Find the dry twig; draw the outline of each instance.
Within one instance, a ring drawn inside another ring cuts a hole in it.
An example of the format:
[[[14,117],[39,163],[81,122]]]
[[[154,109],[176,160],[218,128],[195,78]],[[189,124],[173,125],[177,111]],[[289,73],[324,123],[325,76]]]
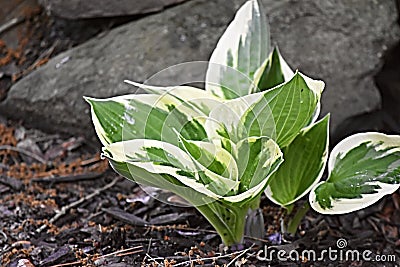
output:
[[[5,32],[13,27],[17,25],[25,20],[25,18],[21,17],[14,18],[10,20],[4,24],[0,26],[0,33],[1,35],[4,31]]]
[[[8,145],[2,145],[1,147],[0,145],[0,150],[11,150],[25,155],[34,159],[43,164],[47,164],[46,160],[39,156],[33,153],[23,149],[15,147]]]
[[[214,260],[235,256],[235,257],[227,266],[227,267],[244,254],[253,248],[254,245],[252,245],[252,246],[244,250],[231,253],[223,255],[216,256],[204,258],[198,258],[191,260],[179,263],[174,265],[174,267],[191,264],[195,263],[199,261],[211,261],[209,260],[216,261]]]
[[[54,217],[53,217],[49,220],[49,224],[53,224],[55,222],[61,217],[66,214],[68,210],[75,207],[88,200],[89,200],[98,195],[102,192],[110,188],[120,181],[123,178],[118,176],[112,181],[103,187],[95,190],[94,192],[88,195],[83,197],[76,201],[71,203],[68,205],[63,207],[60,211],[56,213]],[[48,227],[48,224],[45,224],[38,228],[37,232],[39,233],[41,232]]]
[[[99,177],[103,175],[105,173],[96,173],[91,172],[87,173],[74,175],[63,176],[55,177],[32,178],[31,180],[32,182],[51,183],[58,183],[75,182],[87,180],[91,180]]]

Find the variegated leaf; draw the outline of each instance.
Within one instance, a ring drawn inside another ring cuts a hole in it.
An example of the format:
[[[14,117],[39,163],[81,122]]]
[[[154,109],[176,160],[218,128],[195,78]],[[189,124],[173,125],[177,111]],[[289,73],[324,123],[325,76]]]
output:
[[[207,71],[206,78],[206,90],[211,92],[215,95],[227,99],[231,99],[249,94],[254,74],[264,61],[270,51],[270,46],[269,27],[263,9],[257,0],[252,0],[245,3],[238,11],[234,19],[228,27],[220,39],[210,59],[210,64]]]
[[[263,96],[251,106],[242,117],[241,120],[246,130],[246,136],[267,136],[275,138],[280,147],[284,147],[290,144],[303,127],[307,127],[314,118],[323,88],[323,82],[319,81],[315,81],[297,72],[289,81],[264,92],[255,94],[262,94]]]
[[[236,146],[235,155],[238,167],[240,179],[240,184],[239,191],[242,193],[261,184],[266,184],[271,176],[282,162],[282,153],[275,141],[267,137],[250,137],[240,141]]]
[[[290,80],[294,75],[294,73],[287,64],[280,54],[278,48],[274,48],[270,55],[256,72],[254,76],[254,85],[253,92],[264,91],[268,89],[272,88],[280,84]]]
[[[163,174],[171,176],[180,183],[192,188],[205,195],[214,199],[217,199],[226,195],[234,190],[238,185],[238,181],[220,175],[202,167],[201,163],[194,159],[184,151],[173,145],[159,141],[143,139],[132,140],[114,143],[109,145],[104,148],[104,155],[109,159],[116,162],[128,164],[128,169],[132,166],[140,168],[150,173],[157,174]],[[236,164],[234,161],[229,163]],[[145,176],[141,178],[147,179]],[[162,188],[167,190],[169,188]]]
[[[109,161],[112,167],[116,172],[125,177],[141,185],[159,188],[169,191],[181,197],[189,203],[194,206],[199,206],[206,205],[216,200],[217,195],[208,190],[206,195],[201,192],[204,188],[204,185],[199,185],[199,188],[194,188],[186,185],[181,182],[176,178],[172,176],[167,174],[163,174],[153,173],[146,170],[130,163],[127,161],[119,161],[115,160],[111,157],[108,157]]]
[[[327,181],[317,184],[310,193],[309,199],[312,208],[321,213],[328,214],[343,214],[362,209],[376,202],[387,194],[391,194],[399,188],[400,178],[400,136],[394,136],[370,132],[372,133],[362,133],[353,135],[343,140],[333,149],[329,159],[328,167],[329,175]]]
[[[214,108],[220,103],[221,99],[215,96],[204,90],[197,88],[189,86],[169,86],[165,87],[142,84],[133,81],[125,80],[126,83],[130,84],[142,89],[151,94],[155,94],[161,96],[168,95],[173,97],[184,105],[191,108],[197,112],[206,115],[208,115],[213,108]]]
[[[190,142],[191,146],[196,143],[196,148],[190,146],[188,150],[196,156],[191,156],[176,146],[159,141],[142,139],[119,142],[108,145],[104,148],[104,154],[111,162],[116,171],[129,178],[140,179],[136,181],[146,185],[155,186],[167,190],[171,190],[171,185],[184,185],[193,189],[205,196],[205,200],[218,199],[228,202],[237,202],[244,203],[257,197],[265,188],[269,177],[279,166],[282,162],[282,154],[278,146],[272,139],[262,138],[252,138],[242,141],[235,153],[236,157],[247,157],[248,164],[242,164],[239,169],[231,164],[237,164],[225,150],[209,147],[201,142]],[[205,158],[210,160],[210,155],[213,149],[218,149],[218,153],[214,153],[216,158],[212,163],[216,165],[231,165],[227,170],[231,172],[227,178],[204,167],[197,159]],[[146,172],[151,173],[150,177],[144,176],[138,178],[136,172],[141,173]],[[244,181],[231,179],[240,172]],[[207,149],[207,155],[198,156],[199,151],[192,151],[204,149],[200,153]],[[163,179],[159,183],[152,178]],[[164,175],[170,176],[166,181]],[[251,177],[252,172],[257,175]],[[158,173],[162,177],[153,175]],[[239,182],[242,184],[239,191]],[[196,199],[197,203],[202,199]],[[179,195],[179,192],[172,191]]]
[[[234,154],[237,162],[240,176],[240,185],[238,194],[230,196],[224,198],[224,200],[232,203],[236,202],[243,205],[255,199],[257,199],[264,190],[270,177],[279,167],[283,160],[282,152],[276,142],[266,137],[249,137],[239,142],[235,148]]]
[[[284,82],[286,82],[292,79],[294,75],[294,73],[279,52],[279,51],[276,47],[265,61],[261,67],[259,68],[254,76],[254,83],[251,92],[264,91],[274,87]],[[301,74],[304,79],[310,88],[312,88],[317,94],[321,94],[325,86],[324,82],[317,80],[313,80],[306,76]],[[315,122],[318,118],[320,113],[320,103],[319,100],[316,109],[315,107],[314,113],[311,120],[308,125],[310,125]]]
[[[179,143],[178,137],[176,131],[189,140],[203,140],[207,138],[206,132],[202,123],[204,114],[198,112],[189,106],[185,105],[181,101],[170,95],[140,94],[142,95],[128,95],[106,99],[101,99],[85,98],[91,105],[92,118],[97,134],[103,145],[126,140],[138,139],[142,138],[149,139],[160,140],[175,144]]]
[[[242,117],[252,106],[252,105],[264,97],[262,94],[251,94],[235,99],[221,102],[210,111],[209,117],[205,123],[205,129],[209,138],[216,139],[221,138],[225,138],[230,140],[235,143],[242,139],[246,136],[247,132],[242,121]],[[274,123],[271,123],[272,127],[275,127]],[[271,134],[274,131],[270,131]]]
[[[293,203],[308,193],[311,189],[321,178],[324,171],[328,156],[329,122],[329,116],[326,116],[325,118],[314,124],[302,130],[296,137],[293,142],[283,149],[284,161],[280,167],[272,176],[265,192],[268,198],[279,205],[283,206],[287,206]]]

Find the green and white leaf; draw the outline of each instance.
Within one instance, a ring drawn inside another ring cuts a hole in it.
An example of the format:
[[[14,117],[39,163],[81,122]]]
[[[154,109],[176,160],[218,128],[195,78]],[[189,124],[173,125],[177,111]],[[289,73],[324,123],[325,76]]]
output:
[[[200,167],[200,163],[192,159],[186,152],[175,146],[164,142],[144,139],[132,140],[114,143],[105,147],[103,151],[104,156],[113,161],[120,163],[127,163],[129,171],[132,165],[154,174],[164,174],[173,177],[176,181],[198,191],[198,192],[214,199],[217,199],[231,192],[234,188],[238,186],[238,181],[226,178]],[[158,188],[159,186],[156,181],[153,181]],[[134,173],[129,176],[135,176]],[[168,190],[170,188],[162,188]]]
[[[252,92],[264,91],[279,85],[292,79],[295,74],[283,58],[279,52],[278,48],[274,48],[269,57],[264,61],[263,65],[259,68],[254,76],[254,82]],[[300,73],[300,74],[304,79],[307,84],[317,95],[321,95],[323,90],[325,86],[324,82],[319,80],[314,80]],[[318,103],[311,121],[310,120],[310,125],[315,122],[318,118],[320,113],[320,100]]]
[[[203,124],[205,121],[204,114],[198,112],[189,106],[182,104],[181,101],[170,95],[141,94],[137,95],[128,95],[104,99],[85,98],[91,105],[92,120],[94,124],[96,132],[103,145],[125,140],[140,139],[144,138],[147,139],[161,140],[176,145],[179,141],[176,131],[189,140],[205,140],[207,137]]]
[[[268,89],[272,88],[280,84],[290,80],[294,75],[294,73],[285,61],[279,52],[278,48],[274,48],[272,52],[271,52],[269,56],[259,68],[256,72],[254,76],[254,87],[252,90],[253,94],[255,92],[264,91]]]
[[[310,193],[309,200],[312,208],[317,211],[324,214],[343,214],[362,209],[371,205],[386,195],[394,192],[399,188],[400,178],[400,136],[388,135],[373,132],[369,133],[362,133],[353,135],[343,140],[333,149],[329,159],[328,167],[329,175],[327,181],[317,184]]]
[[[243,125],[242,118],[243,114],[245,114],[247,110],[251,109],[252,105],[264,97],[262,94],[251,94],[235,99],[221,102],[210,111],[209,117],[205,123],[205,127],[208,137],[212,139],[226,138],[236,143],[240,140],[245,136],[247,132]],[[273,127],[275,125],[272,123]]]
[[[266,91],[252,94],[232,100],[223,101],[210,112],[209,117],[205,123],[205,129],[209,138],[214,139],[222,137],[230,139],[235,143],[245,138],[252,136],[267,136],[276,140],[281,147],[288,145],[302,129],[308,125],[316,119],[316,111],[319,111],[319,102],[323,87],[323,82],[314,80],[300,73],[296,73],[290,80],[280,85]]]
[[[237,195],[225,197],[224,200],[231,202],[239,202],[244,203],[257,197],[264,191],[271,176],[279,167],[283,161],[283,155],[277,143],[271,139],[266,137],[249,137],[239,142],[236,147],[234,154],[238,167],[240,179],[239,191]]]
[[[165,87],[148,85],[139,83],[133,81],[125,80],[124,82],[135,86],[142,89],[151,94],[154,94],[162,96],[165,95],[169,95],[175,98],[185,105],[192,108],[198,112],[203,114],[208,115],[213,108],[220,103],[221,99],[204,90],[197,88],[189,86],[169,86]]]
[[[247,132],[247,136],[275,136],[276,141],[280,147],[284,147],[290,144],[301,130],[312,121],[319,102],[322,90],[320,81],[315,81],[297,72],[291,80],[267,91],[255,94],[262,94],[263,96],[251,106],[242,117],[241,120]]]
[[[206,191],[213,196],[207,196],[200,191],[204,187],[200,185],[200,190],[194,189],[182,183],[177,179],[171,175],[154,173],[148,171],[142,168],[136,166],[125,161],[120,162],[115,160],[110,157],[108,159],[112,167],[116,172],[125,177],[139,184],[152,187],[162,188],[175,194],[178,195],[190,203],[194,206],[206,205],[214,201],[217,196],[211,192]]]
[[[198,171],[212,172],[234,181],[237,182],[237,187],[239,183],[239,179],[238,168],[236,162],[232,155],[226,150],[222,147],[213,143],[207,142],[186,140],[181,136],[182,143],[185,150],[189,154],[193,161],[196,165]],[[236,187],[234,192],[238,192]]]
[[[269,28],[264,11],[257,0],[252,0],[246,2],[238,11],[235,17],[219,40],[215,49],[212,54],[206,76],[206,90],[219,97],[226,99],[231,99],[249,94],[254,74],[264,61],[270,51],[270,43]]]
[[[276,143],[272,139],[265,137],[250,137],[240,141],[237,145],[235,155],[238,166],[240,178],[240,186],[239,191],[244,192],[267,180],[275,170],[276,165],[280,165],[282,162],[282,153]]]
[[[196,189],[186,186],[170,175],[151,173],[143,169],[126,162],[117,162],[110,158],[110,162],[115,171],[133,181],[143,185],[147,185],[153,187],[163,188],[183,198],[194,206],[206,217],[219,233],[225,244],[233,244],[241,240],[243,236],[244,226],[248,207],[241,205],[239,206],[235,203],[231,203],[224,201],[220,201],[201,193]]]
[[[270,175],[275,171],[283,161],[281,151],[275,142],[271,139],[261,137],[259,138],[250,138],[241,142],[235,155],[240,158],[243,162],[248,160],[248,164],[241,164],[239,168],[230,166],[242,175],[241,180],[234,179],[235,171],[229,170],[231,173],[229,179],[210,170],[214,168],[205,169],[197,159],[203,160],[196,155],[191,157],[178,147],[159,141],[142,139],[119,142],[108,145],[104,149],[104,154],[112,163],[116,171],[127,177],[137,177],[136,171],[145,171],[152,174],[168,175],[170,177],[165,190],[170,190],[171,178],[173,185],[184,185],[214,200],[218,199],[230,202],[239,202],[243,203],[257,197],[265,188]],[[205,143],[195,142],[198,146],[189,148],[192,154],[199,154],[191,150],[207,147],[207,155],[200,155],[208,159],[213,149],[217,149],[213,163],[221,165],[235,164],[225,150],[215,147],[211,148],[212,144],[208,147]],[[159,187],[163,184],[151,178],[159,179],[162,177],[151,175],[149,178],[145,176],[141,178],[146,185]],[[202,200],[198,198],[196,202]]]
[[[268,198],[275,203],[282,206],[287,206],[293,203],[307,194],[316,183],[320,180],[323,175],[328,156],[329,122],[329,114],[316,123],[302,130],[296,137],[293,142],[283,149],[284,161],[280,167],[272,176],[265,192]]]

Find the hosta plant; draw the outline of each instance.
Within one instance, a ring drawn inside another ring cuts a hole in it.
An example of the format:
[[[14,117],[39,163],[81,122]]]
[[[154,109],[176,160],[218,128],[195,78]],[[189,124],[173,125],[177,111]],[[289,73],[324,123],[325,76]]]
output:
[[[270,200],[290,210],[294,202],[309,193],[309,203],[314,210],[326,214],[337,214],[351,212],[365,207],[398,189],[400,176],[400,137],[374,133],[364,133],[351,136],[339,143],[328,158],[329,114],[319,120],[321,94],[324,88],[323,81],[314,80],[297,71],[293,72],[276,48],[271,49],[268,26],[263,10],[257,0],[251,0],[243,5],[219,41],[211,57],[205,80],[205,90],[189,86],[172,85],[168,87],[157,87],[127,81],[148,92],[103,99],[85,98],[91,106],[92,118],[96,132],[103,146],[103,154],[118,173],[141,184],[171,191],[193,205],[204,215],[217,231],[226,245],[241,243],[249,210],[258,208],[261,194],[265,193]],[[328,163],[328,175],[326,181],[320,181],[324,173],[326,163]]]

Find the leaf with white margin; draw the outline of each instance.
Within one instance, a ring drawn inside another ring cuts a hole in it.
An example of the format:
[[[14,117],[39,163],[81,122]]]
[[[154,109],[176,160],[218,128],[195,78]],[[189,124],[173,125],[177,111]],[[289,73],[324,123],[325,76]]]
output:
[[[158,141],[142,139],[143,140],[133,140],[114,143],[107,146],[103,149],[104,156],[108,158],[117,172],[129,178],[139,176],[134,173],[138,167],[141,172],[145,171],[152,174],[160,174],[170,176],[167,185],[169,186],[172,178],[172,184],[185,185],[210,198],[223,200],[229,202],[241,202],[242,204],[252,200],[260,194],[265,188],[271,174],[276,171],[279,166],[283,161],[281,152],[277,144],[271,139],[261,137],[259,138],[251,138],[246,141],[242,142],[238,155],[244,155],[240,150],[249,149],[245,144],[250,144],[250,149],[249,160],[252,164],[257,162],[261,164],[256,168],[252,165],[247,170],[251,176],[252,173],[258,175],[242,181],[250,188],[242,192],[236,192],[240,181],[229,179],[201,167],[199,168],[200,163],[192,162],[190,157],[182,150],[170,144]],[[140,177],[142,183],[148,185],[170,190],[169,187],[161,187],[165,181],[158,181],[153,179],[166,179],[159,176],[149,175]],[[149,149],[161,148],[165,152],[164,156],[156,156],[147,154]],[[196,199],[197,202],[201,200]]]
[[[104,156],[113,161],[138,167],[150,173],[157,174],[165,174],[174,178],[179,182],[203,194],[215,199],[223,196],[229,193],[238,185],[237,181],[232,180],[198,167],[200,163],[194,161],[186,152],[175,146],[164,142],[144,139],[136,139],[127,141],[117,142],[104,147],[103,152]],[[158,187],[156,181],[152,181]],[[167,190],[169,188],[162,188]]]
[[[92,119],[97,134],[103,145],[121,141],[144,138],[149,139],[160,140],[175,144],[179,143],[178,137],[175,132],[179,132],[186,138],[192,140],[202,140],[208,137],[202,124],[204,114],[196,112],[195,110],[182,104],[182,102],[169,95],[142,94],[138,95],[133,94],[104,99],[85,98],[89,103],[91,107]]]
[[[283,155],[277,143],[272,139],[265,137],[249,137],[239,142],[235,149],[234,155],[238,166],[240,178],[240,185],[238,194],[236,195],[225,197],[224,200],[230,202],[239,202],[242,204],[252,200],[260,195],[264,191],[271,176],[279,167],[283,161]]]
[[[283,149],[284,161],[280,167],[272,176],[265,192],[268,198],[275,203],[282,206],[287,206],[293,203],[308,193],[315,184],[319,182],[324,172],[328,156],[329,122],[329,114],[316,123],[302,130],[296,137],[293,142]]]
[[[242,122],[241,123],[241,118],[246,111],[255,103],[260,100],[264,96],[261,94],[252,94],[231,100],[221,102],[213,108],[204,124],[207,135],[211,139],[215,138],[217,139],[223,137],[229,139],[235,143],[242,139],[242,136],[245,136],[246,131]]]
[[[254,85],[253,92],[264,91],[274,87],[291,79],[294,75],[294,73],[285,61],[281,55],[277,47],[275,47],[268,57],[261,66],[256,72],[254,76]]]
[[[187,201],[194,206],[199,206],[208,204],[216,200],[219,196],[208,191],[212,196],[208,196],[200,192],[204,186],[200,184],[200,191],[198,188],[194,189],[185,185],[178,180],[174,177],[166,174],[161,174],[153,173],[149,172],[144,169],[131,164],[125,161],[117,161],[110,157],[108,159],[112,167],[116,172],[125,177],[141,185],[159,188],[169,191],[176,194],[183,198]]]
[[[265,61],[261,67],[259,68],[254,76],[254,83],[251,92],[264,91],[271,88],[273,88],[273,84],[278,85],[281,83],[286,82],[292,79],[295,74],[286,62],[282,56],[277,48],[274,48],[269,57]],[[318,80],[314,80],[300,73],[310,88],[312,88],[316,93],[320,95],[325,87],[325,82]],[[318,118],[320,113],[321,105],[319,100],[311,120],[308,126],[315,122]]]
[[[227,99],[231,99],[249,94],[250,87],[254,74],[264,61],[270,51],[270,44],[269,27],[266,18],[265,13],[257,0],[250,0],[245,3],[237,12],[235,17],[219,40],[216,47],[211,56],[209,65],[206,76],[206,90],[221,98]]]
[[[329,175],[327,180],[316,185],[312,190],[309,197],[309,201],[312,208],[318,212],[325,214],[343,214],[362,209],[373,204],[386,195],[394,192],[399,188],[400,176],[400,136],[394,135],[387,135],[380,133],[371,132],[369,133],[362,133],[353,135],[343,140],[333,149],[329,159],[328,168]]]
[[[282,162],[282,152],[273,140],[267,137],[249,137],[238,142],[235,149],[235,156],[239,172],[240,182],[239,192],[244,192],[264,182],[268,179],[275,170]]]
[[[295,74],[289,66],[281,55],[277,47],[276,47],[258,70],[254,76],[254,82],[252,92],[264,91],[280,84],[288,81],[292,79]],[[319,80],[314,80],[300,73],[310,88],[315,88],[313,89],[317,94],[321,94],[325,86],[324,82]],[[318,118],[320,113],[321,105],[319,100],[316,108],[313,115],[309,125],[313,124]]]
[[[220,198],[211,192],[207,191],[203,192],[204,186],[194,187],[190,187],[183,184],[171,175],[152,173],[126,162],[118,162],[112,159],[109,159],[112,167],[119,173],[129,179],[142,185],[146,185],[165,189],[180,196],[198,209],[209,221],[217,231],[221,237],[224,243],[230,245],[241,241],[243,236],[243,232],[246,219],[246,214],[249,207],[253,203],[231,203],[217,198]]]
[[[205,172],[209,171],[230,179],[237,182],[239,179],[238,172],[238,168],[235,160],[231,154],[226,150],[222,147],[213,143],[207,142],[197,141],[193,141],[187,140],[181,136],[182,145],[186,151],[192,158],[195,163],[198,163],[202,166],[197,166],[197,169]]]
[[[151,94],[164,95],[169,95],[175,98],[198,112],[208,115],[213,108],[220,103],[221,99],[215,96],[204,90],[195,87],[187,86],[166,86],[168,87],[155,86],[143,84],[128,80],[125,80],[126,83],[130,84],[142,89]]]
[[[319,80],[315,80],[310,78],[310,77],[303,75],[302,75],[308,86],[314,90],[317,94],[321,95],[324,89],[325,85],[325,84],[323,81]],[[320,114],[321,106],[320,97],[318,100],[317,106],[315,109],[312,117],[311,120],[308,125],[310,125],[317,121],[318,118]]]
[[[267,91],[255,94],[262,94],[263,96],[248,109],[241,119],[247,132],[246,133],[247,136],[266,136],[273,137],[276,130],[276,137],[274,137],[280,147],[284,147],[290,144],[302,128],[306,127],[312,121],[320,99],[323,88],[323,82],[319,81],[315,81],[304,75],[296,72],[292,79]]]

